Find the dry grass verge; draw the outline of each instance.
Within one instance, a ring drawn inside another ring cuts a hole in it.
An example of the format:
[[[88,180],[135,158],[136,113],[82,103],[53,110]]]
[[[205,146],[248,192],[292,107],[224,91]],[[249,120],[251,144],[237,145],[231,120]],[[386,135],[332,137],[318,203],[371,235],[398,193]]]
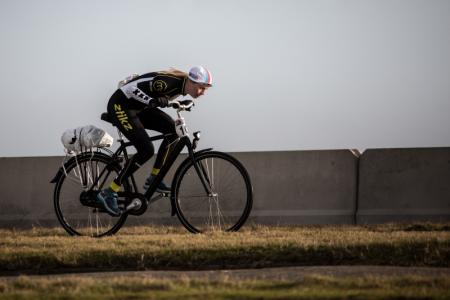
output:
[[[294,265],[381,265],[450,267],[450,235],[449,226],[445,224],[418,224],[408,225],[390,224],[392,225],[358,227],[352,226],[279,227],[248,226],[238,233],[226,233],[216,232],[199,235],[192,235],[181,228],[173,227],[131,227],[122,229],[118,235],[99,239],[67,236],[62,229],[0,230],[0,273],[45,273],[90,270],[199,269],[268,267]]]
[[[72,276],[68,278],[54,278],[50,279],[23,277],[8,281],[0,278],[0,299],[164,299],[235,299],[397,299],[448,299],[450,295],[450,278],[430,278],[406,276],[400,277],[380,277],[336,278],[312,275],[307,277],[300,281],[277,281],[255,280],[232,281],[225,277],[215,280],[186,278],[177,280],[165,280],[135,277],[117,277],[106,280],[97,278],[91,278]]]

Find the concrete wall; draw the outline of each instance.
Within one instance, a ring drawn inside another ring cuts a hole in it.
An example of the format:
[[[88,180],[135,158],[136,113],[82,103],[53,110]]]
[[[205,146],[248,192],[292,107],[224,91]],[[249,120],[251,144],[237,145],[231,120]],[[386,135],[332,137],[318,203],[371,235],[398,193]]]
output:
[[[352,223],[356,202],[356,176],[357,158],[348,150],[325,151],[260,152],[254,153],[231,153],[246,166],[251,176],[255,194],[251,220],[261,223],[270,224],[342,223]],[[49,183],[63,161],[63,157],[38,157],[34,158],[0,158],[0,227],[17,227],[35,225],[53,226],[58,225],[53,208],[53,191],[54,185]],[[165,198],[151,205],[145,215],[138,217],[130,217],[128,224],[146,224],[151,223],[178,224],[177,217],[170,217],[170,203]],[[153,159],[136,173],[137,182],[142,184],[153,164]],[[170,183],[173,172],[170,172],[166,182]],[[181,162],[182,158],[175,163],[175,167]]]
[[[381,149],[365,151],[360,158],[347,150],[265,152],[231,153],[245,165],[251,176],[254,188],[254,206],[249,221],[264,224],[352,224],[357,216],[358,223],[429,220],[438,221],[450,221],[450,148],[429,148],[427,149]],[[31,225],[53,226],[58,225],[53,207],[53,191],[54,185],[49,182],[62,163],[64,157],[0,158],[0,227],[27,227]],[[176,217],[170,217],[170,204],[167,198],[151,205],[145,215],[138,217],[130,217],[126,224],[179,224]],[[142,184],[153,164],[152,160],[136,173],[138,184]],[[169,184],[174,172],[170,172],[167,180]],[[180,163],[182,158],[176,162],[175,167]]]
[[[20,227],[32,225],[51,225],[55,224],[56,217],[53,210],[52,193],[53,184],[48,183],[56,173],[63,159],[62,157],[26,157],[24,158],[0,158],[0,227]]]
[[[253,220],[260,223],[279,224],[320,224],[331,223],[335,224],[352,223],[356,207],[357,173],[357,158],[350,150],[324,150],[319,151],[266,152],[246,153],[234,153],[236,157],[243,162],[251,175],[255,196],[254,207],[251,215]]]
[[[365,151],[360,158],[359,178],[358,213],[357,217],[358,223],[367,223],[401,221],[450,221],[450,148],[418,148],[416,149],[378,149]]]

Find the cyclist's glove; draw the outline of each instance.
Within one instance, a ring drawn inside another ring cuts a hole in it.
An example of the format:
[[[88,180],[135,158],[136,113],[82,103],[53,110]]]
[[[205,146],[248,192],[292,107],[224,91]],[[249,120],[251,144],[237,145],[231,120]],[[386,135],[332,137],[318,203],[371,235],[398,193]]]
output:
[[[166,98],[157,98],[156,100],[158,104],[159,107],[164,108],[168,106],[169,104],[169,100]]]

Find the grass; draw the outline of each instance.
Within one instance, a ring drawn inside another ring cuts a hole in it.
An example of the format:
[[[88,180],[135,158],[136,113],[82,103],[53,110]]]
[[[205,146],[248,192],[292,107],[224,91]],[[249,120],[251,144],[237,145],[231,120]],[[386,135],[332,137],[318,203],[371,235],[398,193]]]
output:
[[[397,277],[373,276],[353,278],[336,278],[312,275],[297,281],[281,281],[251,280],[233,281],[226,277],[213,280],[184,278],[176,280],[166,280],[137,277],[117,277],[106,280],[99,278],[73,276],[65,278],[42,278],[20,277],[10,280],[0,279],[0,299],[146,299],[198,299],[299,299],[390,299],[448,299],[450,295],[450,278],[430,278],[407,276]]]
[[[199,235],[193,235],[178,227],[125,227],[117,235],[98,239],[68,236],[62,229],[0,230],[0,274],[16,273],[24,274],[62,272],[89,270],[202,269],[245,268],[304,265],[373,265],[424,266],[450,267],[450,235],[449,226],[445,224],[424,224],[408,225],[395,224],[375,226],[335,226],[279,227],[248,226],[238,233],[226,233],[216,232]]]

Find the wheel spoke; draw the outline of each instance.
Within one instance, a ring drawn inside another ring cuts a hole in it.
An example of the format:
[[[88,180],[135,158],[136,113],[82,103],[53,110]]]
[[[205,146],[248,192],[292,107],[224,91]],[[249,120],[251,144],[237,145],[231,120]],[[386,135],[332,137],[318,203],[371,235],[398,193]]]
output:
[[[70,234],[97,236],[114,233],[122,226],[126,219],[126,215],[119,217],[110,217],[106,212],[101,212],[96,208],[82,204],[81,200],[82,192],[88,191],[92,194],[84,194],[90,202],[94,202],[96,193],[102,188],[102,182],[108,182],[112,181],[119,171],[117,167],[113,172],[103,172],[101,180],[98,177],[104,168],[108,165],[108,161],[104,157],[99,158],[94,155],[90,156],[83,156],[77,159],[75,163],[66,168],[65,174],[56,185],[55,202],[55,206],[58,219],[66,231]],[[125,189],[130,189],[127,183],[122,187]]]
[[[175,179],[176,200],[177,212],[179,217],[183,224],[192,232],[200,232],[214,230],[235,230],[239,229],[248,217],[251,207],[252,202],[251,185],[247,173],[240,163],[230,156],[217,152],[205,153],[197,159],[199,165],[205,179],[209,185],[211,195],[206,194],[201,180],[192,164],[185,164],[180,167],[184,168],[178,178]]]

